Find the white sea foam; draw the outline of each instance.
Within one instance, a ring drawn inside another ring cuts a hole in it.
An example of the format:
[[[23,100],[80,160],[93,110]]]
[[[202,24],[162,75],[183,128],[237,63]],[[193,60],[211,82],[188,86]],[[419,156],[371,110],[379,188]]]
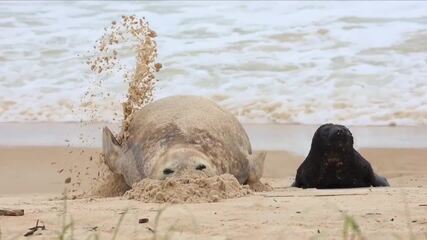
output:
[[[89,120],[88,116],[80,106],[82,96],[95,77],[84,62],[96,40],[103,34],[103,28],[124,15],[145,16],[158,34],[159,60],[164,67],[158,75],[159,81],[156,98],[178,94],[194,94],[208,96],[232,112],[245,122],[269,122],[315,124],[329,121],[355,125],[412,125],[427,124],[427,4],[423,2],[352,2],[344,3],[302,2],[177,2],[115,2],[111,1],[43,2],[0,2],[0,115],[0,121],[70,121]],[[111,96],[96,102],[99,114],[97,121],[114,121],[114,112],[120,112],[120,102],[126,92],[126,85],[118,74],[103,78],[105,91],[111,92]],[[121,49],[125,64],[132,66],[134,55],[128,46]]]

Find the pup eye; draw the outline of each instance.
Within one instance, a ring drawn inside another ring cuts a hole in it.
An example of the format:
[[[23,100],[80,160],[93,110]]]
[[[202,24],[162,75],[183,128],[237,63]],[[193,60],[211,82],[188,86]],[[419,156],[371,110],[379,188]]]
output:
[[[201,164],[197,166],[196,169],[197,170],[201,170],[206,169],[206,166],[203,164]]]
[[[166,176],[167,175],[174,173],[175,172],[171,169],[167,168],[163,170],[163,172]]]

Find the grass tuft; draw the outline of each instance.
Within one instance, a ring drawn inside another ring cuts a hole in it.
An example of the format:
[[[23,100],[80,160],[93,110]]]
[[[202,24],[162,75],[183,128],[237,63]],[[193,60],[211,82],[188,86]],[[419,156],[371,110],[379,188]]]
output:
[[[170,207],[166,206],[159,210],[155,218],[154,225],[154,234],[153,239],[156,240],[168,240],[172,238],[173,233],[175,233],[177,229],[176,226],[179,220],[178,220],[173,224],[167,228],[166,233],[163,234],[165,235],[161,235],[160,228],[159,230],[161,216],[162,216],[165,211]],[[182,210],[187,213],[188,213],[191,218],[193,230],[197,231],[198,229],[197,221],[191,213],[191,212],[184,208]]]
[[[155,218],[154,235],[154,240],[157,240],[158,238],[159,227],[157,226],[159,226],[160,218],[162,214],[167,208],[167,206],[162,208],[161,208],[158,212]],[[169,234],[168,234],[166,239],[170,238],[169,237]]]
[[[344,240],[352,239],[364,239],[360,228],[358,224],[353,217],[348,215],[344,215],[343,237]],[[350,235],[350,239],[349,237]]]
[[[113,235],[112,240],[115,240],[119,231],[119,229],[122,223],[125,216],[128,212],[128,210],[124,210],[126,211],[122,214],[121,215],[117,224]]]
[[[60,232],[58,234],[58,240],[73,240],[74,238],[73,233],[74,235],[74,222],[72,217],[70,215],[70,219],[71,219],[68,223],[67,218],[67,194],[65,189],[64,194],[64,202],[63,207],[64,205],[63,212],[62,227]]]
[[[99,236],[98,233],[94,233],[90,235],[85,239],[88,240],[92,240],[90,239],[99,240]]]
[[[403,190],[402,193],[402,194],[404,206],[406,221],[406,223],[408,231],[409,236],[409,240],[415,240],[416,238],[413,232],[411,222],[411,215],[407,199],[406,194]]]

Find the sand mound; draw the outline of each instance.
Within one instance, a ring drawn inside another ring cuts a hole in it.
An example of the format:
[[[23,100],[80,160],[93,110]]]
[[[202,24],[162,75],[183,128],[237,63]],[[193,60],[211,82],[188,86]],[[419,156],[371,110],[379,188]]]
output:
[[[145,179],[133,185],[132,189],[126,192],[124,196],[129,199],[133,199],[145,202],[151,202],[162,203],[166,202],[173,203],[189,203],[212,202],[216,202],[222,199],[235,198],[248,195],[251,191],[248,186],[244,186],[240,185],[236,178],[229,174],[222,174],[224,175],[210,177],[202,176],[186,176],[170,178],[162,180]]]
[[[118,197],[123,196],[129,199],[133,199],[144,202],[166,203],[190,203],[217,202],[223,199],[236,198],[245,196],[254,192],[258,192],[271,191],[273,188],[267,183],[258,183],[254,185],[241,185],[233,175],[229,174],[225,174],[217,176],[209,177],[201,173],[198,175],[190,174],[178,177],[169,178],[165,180],[145,179],[135,184],[130,188],[126,183],[123,176],[113,173],[105,163],[101,153],[98,162],[98,176],[92,179],[91,189],[87,192],[78,194],[74,192],[72,198],[91,197]]]

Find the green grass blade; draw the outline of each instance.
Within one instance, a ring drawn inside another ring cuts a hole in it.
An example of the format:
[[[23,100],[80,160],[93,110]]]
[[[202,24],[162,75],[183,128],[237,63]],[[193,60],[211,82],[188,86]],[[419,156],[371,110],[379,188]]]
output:
[[[120,227],[126,214],[127,214],[128,210],[126,210],[120,217],[115,229],[114,234],[112,240],[115,240],[116,238]]]

